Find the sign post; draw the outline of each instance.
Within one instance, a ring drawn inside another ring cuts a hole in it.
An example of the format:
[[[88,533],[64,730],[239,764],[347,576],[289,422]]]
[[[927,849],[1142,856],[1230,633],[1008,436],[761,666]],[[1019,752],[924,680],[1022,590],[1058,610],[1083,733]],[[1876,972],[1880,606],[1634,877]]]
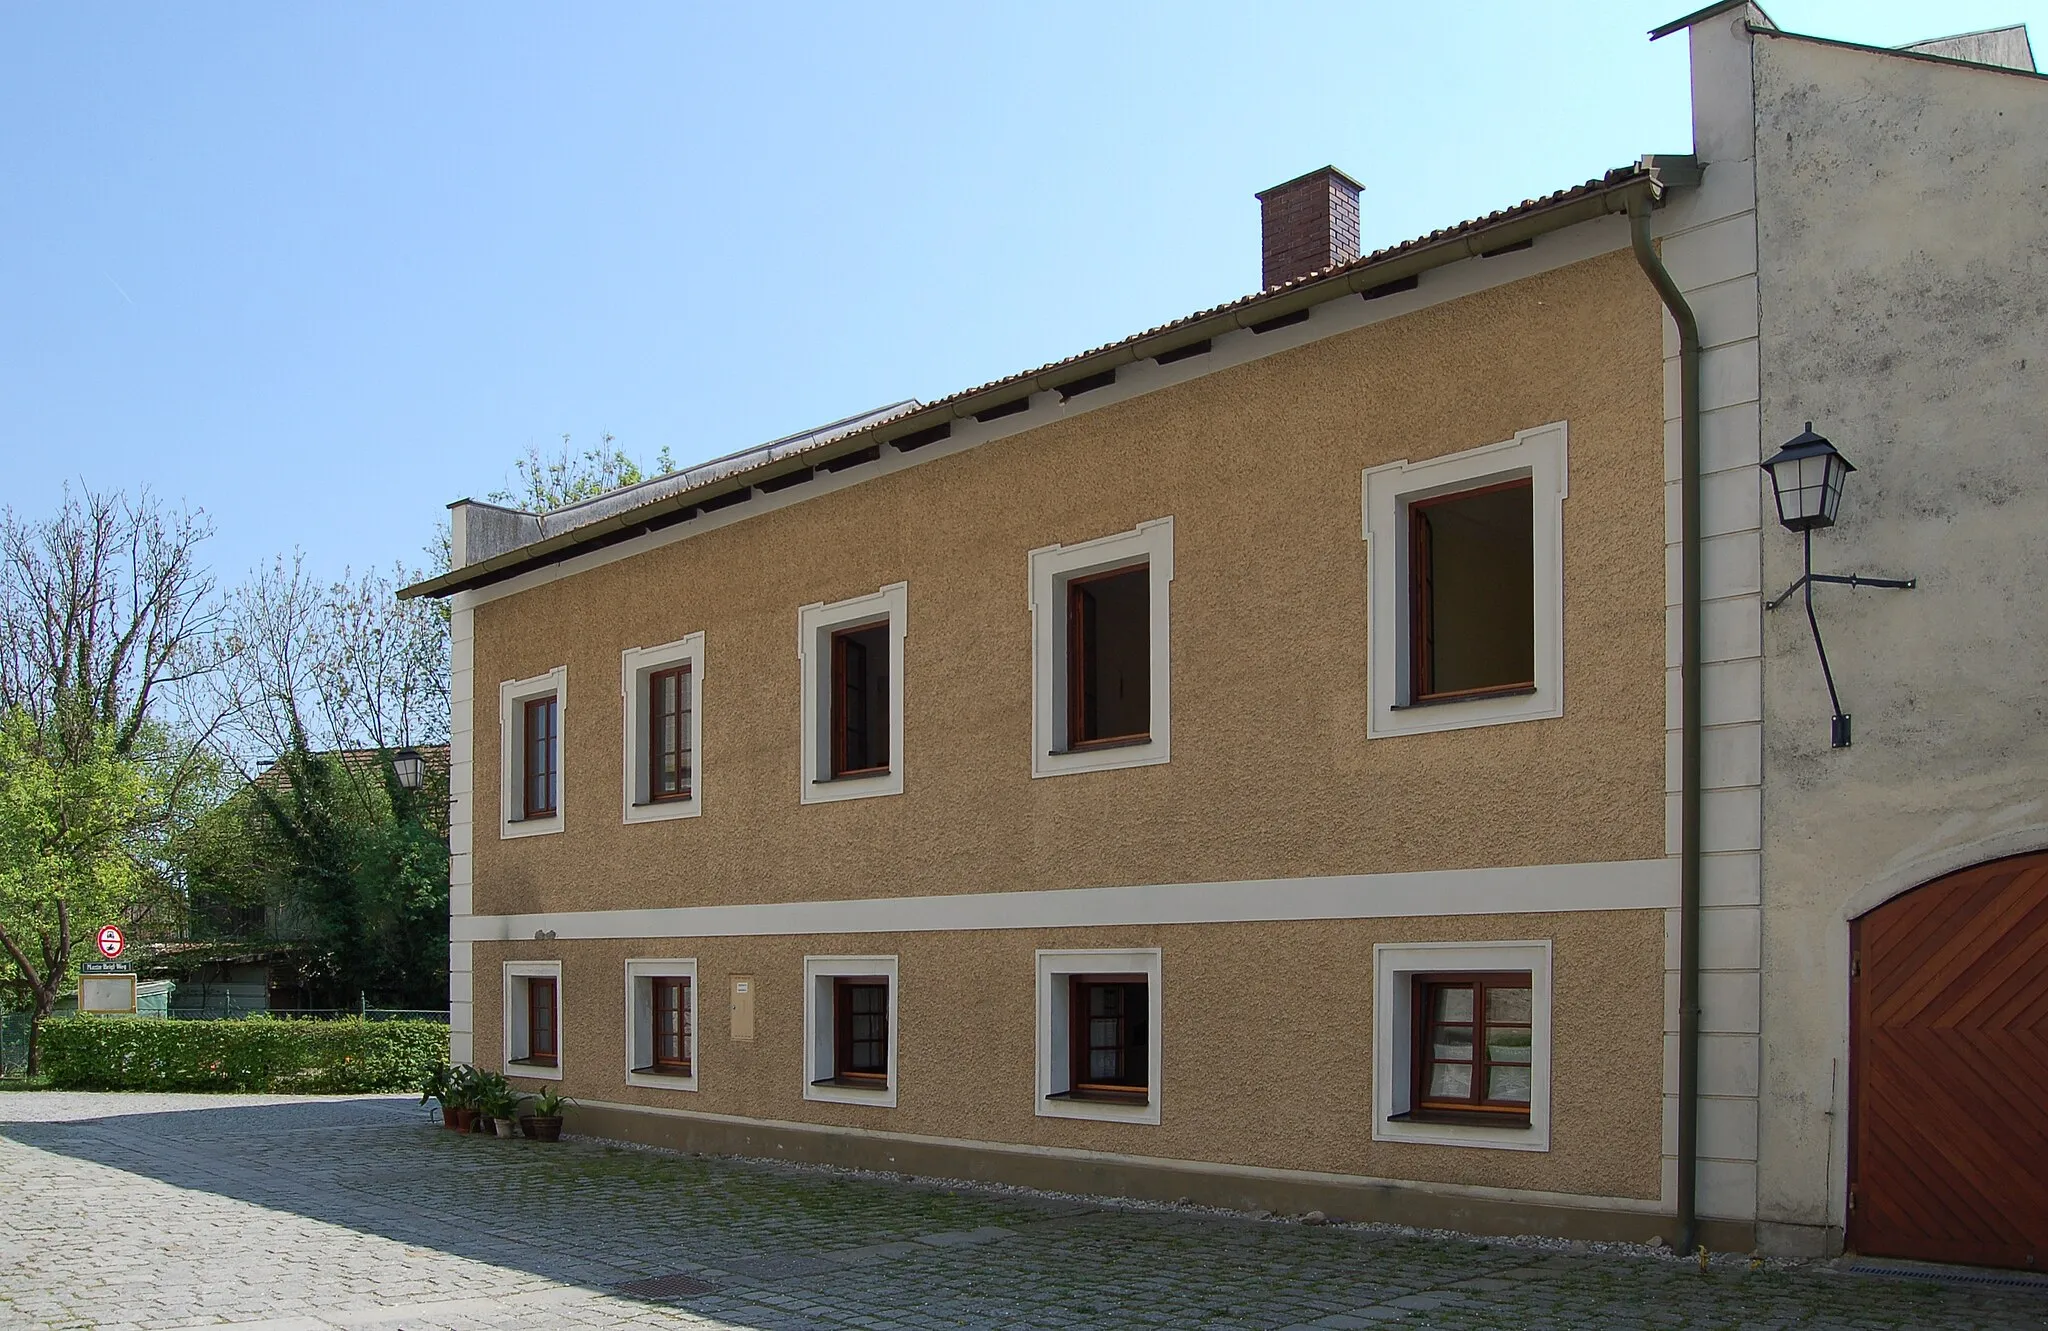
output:
[[[125,935],[119,927],[112,924],[104,925],[98,932],[97,941],[98,949],[106,959],[111,960],[119,958],[125,950],[126,944]]]
[[[117,925],[109,924],[99,929],[95,942],[104,960],[88,961],[82,964],[78,1008],[81,1013],[132,1014],[136,1011],[137,975],[131,966],[118,960],[126,950],[125,934]]]

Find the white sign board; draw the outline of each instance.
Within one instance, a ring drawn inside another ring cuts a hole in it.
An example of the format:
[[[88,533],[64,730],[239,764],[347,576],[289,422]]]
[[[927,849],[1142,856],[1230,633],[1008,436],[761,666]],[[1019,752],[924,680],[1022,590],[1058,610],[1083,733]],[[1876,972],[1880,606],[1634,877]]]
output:
[[[137,975],[131,973],[116,975],[87,975],[81,977],[78,1005],[80,1013],[107,1013],[133,1014],[136,1010]]]

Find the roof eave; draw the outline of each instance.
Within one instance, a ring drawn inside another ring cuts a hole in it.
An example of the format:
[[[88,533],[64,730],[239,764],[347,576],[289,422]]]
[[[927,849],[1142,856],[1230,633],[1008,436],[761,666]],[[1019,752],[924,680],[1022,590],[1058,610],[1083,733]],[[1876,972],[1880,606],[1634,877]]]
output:
[[[1258,294],[1206,316],[1199,316],[1082,356],[957,395],[751,470],[727,475],[698,487],[454,570],[399,590],[400,599],[442,597],[496,583],[610,544],[687,520],[704,503],[890,440],[973,416],[994,406],[1220,335],[1465,259],[1500,250],[1547,233],[1626,211],[1631,199],[1646,192],[1655,203],[1663,192],[1653,173],[1645,168],[1582,193],[1405,246],[1378,260],[1347,267]]]

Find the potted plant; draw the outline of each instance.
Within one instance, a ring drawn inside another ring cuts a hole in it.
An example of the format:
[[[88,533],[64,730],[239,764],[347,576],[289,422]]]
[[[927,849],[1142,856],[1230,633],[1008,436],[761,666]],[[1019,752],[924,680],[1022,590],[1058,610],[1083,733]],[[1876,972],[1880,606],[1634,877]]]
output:
[[[533,1098],[533,1112],[519,1116],[519,1124],[527,1138],[537,1141],[552,1142],[559,1140],[563,1124],[562,1108],[571,1103],[550,1086]]]
[[[479,1115],[489,1122],[499,1138],[511,1138],[517,1136],[518,1126],[516,1119],[521,1098],[502,1075],[488,1074],[480,1080],[477,1104]]]
[[[456,1070],[444,1063],[432,1070],[421,1083],[421,1102],[423,1106],[431,1100],[439,1105],[444,1128],[454,1129],[457,1125],[457,1084]]]
[[[478,1102],[480,1074],[473,1066],[461,1065],[451,1070],[451,1093],[455,1116],[455,1127],[460,1132],[467,1133],[475,1131],[479,1116],[477,1106]]]

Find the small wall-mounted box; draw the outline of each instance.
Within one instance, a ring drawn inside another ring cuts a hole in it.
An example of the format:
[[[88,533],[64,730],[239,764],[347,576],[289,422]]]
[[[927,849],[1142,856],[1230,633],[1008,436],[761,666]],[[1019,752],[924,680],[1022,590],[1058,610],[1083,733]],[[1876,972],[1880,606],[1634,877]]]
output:
[[[731,1007],[731,1038],[736,1041],[751,1041],[755,1039],[755,978],[749,975],[733,975],[730,979]]]

